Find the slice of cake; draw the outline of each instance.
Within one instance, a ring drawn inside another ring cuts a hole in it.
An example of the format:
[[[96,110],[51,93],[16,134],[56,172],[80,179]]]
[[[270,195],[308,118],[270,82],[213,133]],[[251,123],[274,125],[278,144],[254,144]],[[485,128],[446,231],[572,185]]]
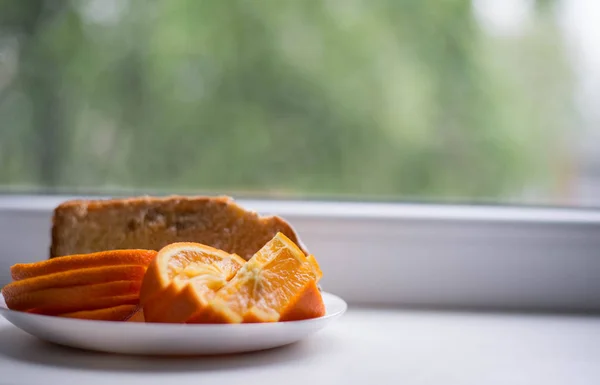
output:
[[[283,233],[296,243],[305,251],[292,227],[282,218],[275,216],[260,216],[252,211],[245,210],[228,197],[192,197],[170,196],[161,198],[151,197],[141,197],[122,199],[96,200],[75,200],[64,202],[55,209],[53,217],[52,236],[50,258],[67,255],[79,254],[118,249],[143,249],[158,250],[170,243],[179,242],[197,242],[236,254],[247,260],[279,232]]]

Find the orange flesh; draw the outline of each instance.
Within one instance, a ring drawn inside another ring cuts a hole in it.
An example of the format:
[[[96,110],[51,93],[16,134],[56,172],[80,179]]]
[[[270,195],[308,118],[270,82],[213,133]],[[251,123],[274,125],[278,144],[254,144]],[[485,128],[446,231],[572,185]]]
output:
[[[307,261],[311,264],[316,280],[317,284],[319,282],[323,275],[323,273],[315,257],[311,254],[312,255],[307,256]]]
[[[307,302],[322,302],[321,297],[310,296],[308,300],[301,301],[301,297],[311,285],[316,285],[315,267],[295,244],[282,234],[278,234],[253,256],[222,289],[218,291],[209,304],[210,309],[202,316],[191,320],[195,322],[230,323],[253,322],[278,322],[293,304]],[[310,306],[317,308],[318,304]]]
[[[163,249],[152,263],[144,280],[141,297],[144,310],[145,322],[183,323],[204,308],[217,290],[225,284],[245,262],[241,257],[199,244],[191,243],[176,243]]]
[[[181,280],[185,281],[199,275],[202,271],[204,265],[214,265],[223,271],[228,271],[234,268],[234,272],[245,262],[241,257],[202,244],[187,242],[178,242],[165,247],[159,251],[156,257],[150,264],[143,280],[140,296],[140,303],[144,306],[152,300],[156,300],[161,293],[166,290],[174,280]]]
[[[283,322],[286,321],[293,321],[321,317],[325,315],[326,311],[322,298],[321,293],[319,290],[315,281],[313,281],[306,287],[300,295],[295,298],[295,301],[290,302],[286,308],[286,309],[281,312],[281,316],[279,321]]]

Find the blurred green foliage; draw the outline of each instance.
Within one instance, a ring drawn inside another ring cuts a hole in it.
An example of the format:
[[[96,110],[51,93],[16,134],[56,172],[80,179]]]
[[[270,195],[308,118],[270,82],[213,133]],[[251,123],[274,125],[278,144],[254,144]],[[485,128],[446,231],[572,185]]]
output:
[[[533,20],[524,33],[510,37],[491,36],[477,23],[468,0],[238,0],[92,0],[88,1],[0,0],[0,185],[7,189],[54,191],[210,192],[298,197],[317,196],[441,200],[520,200],[531,189],[543,199],[550,199],[559,187],[561,164],[569,162],[563,148],[563,137],[572,123],[573,79],[550,5],[536,7]]]

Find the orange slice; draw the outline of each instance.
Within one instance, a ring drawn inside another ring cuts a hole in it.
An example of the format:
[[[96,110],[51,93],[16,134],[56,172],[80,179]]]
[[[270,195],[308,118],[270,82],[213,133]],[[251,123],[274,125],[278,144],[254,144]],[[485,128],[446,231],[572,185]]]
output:
[[[55,315],[80,311],[103,309],[123,305],[130,305],[139,306],[139,294],[129,294],[127,295],[109,296],[95,299],[92,303],[79,301],[72,301],[69,303],[63,303],[51,305],[47,305],[43,307],[27,310],[28,313],[48,315]]]
[[[309,284],[302,292],[300,295],[296,296],[294,300],[288,305],[286,309],[282,311],[279,321],[294,321],[320,317],[326,314],[326,309],[322,297],[316,281]]]
[[[214,293],[227,283],[245,262],[241,257],[202,244],[186,242],[182,242],[169,245],[160,250],[156,257],[150,265],[143,281],[140,296],[140,302],[143,306],[145,322],[160,322],[175,323],[184,322],[196,313],[202,310]]]
[[[2,288],[2,293],[7,303],[13,297],[28,293],[47,289],[104,283],[114,281],[142,281],[146,270],[146,266],[136,265],[123,265],[121,266],[106,266],[73,270],[45,275],[11,282]]]
[[[311,264],[314,275],[317,283],[319,282],[323,275],[322,271],[315,257],[312,254],[307,256],[307,261]]]
[[[68,313],[59,314],[58,317],[72,318],[90,320],[117,321],[124,321],[129,319],[138,309],[138,305],[121,305],[112,307],[99,309],[95,310],[87,310]]]
[[[65,313],[83,310],[90,310],[127,304],[138,304],[139,298],[140,280],[134,281],[119,281],[97,284],[45,289],[6,298],[7,308],[14,310],[24,311],[36,309],[32,312],[44,314],[56,314]]]
[[[105,266],[128,265],[138,265],[147,267],[157,254],[155,250],[130,249],[132,250],[115,250],[92,253],[58,257],[39,262],[22,264],[16,264],[11,267],[11,274],[14,281],[72,270]]]
[[[143,309],[142,307],[138,305],[137,308],[137,309],[127,320],[126,318],[126,322],[145,322],[144,314]]]
[[[210,302],[207,310],[191,319],[190,322],[232,323],[253,322],[275,322],[280,321],[283,315],[287,319],[303,319],[323,315],[325,310],[316,284],[318,272],[315,266],[289,238],[279,232],[275,237],[259,250],[214,297]],[[306,314],[302,309],[318,309]],[[293,311],[299,304],[303,306],[299,310]],[[305,298],[306,292],[311,294]]]

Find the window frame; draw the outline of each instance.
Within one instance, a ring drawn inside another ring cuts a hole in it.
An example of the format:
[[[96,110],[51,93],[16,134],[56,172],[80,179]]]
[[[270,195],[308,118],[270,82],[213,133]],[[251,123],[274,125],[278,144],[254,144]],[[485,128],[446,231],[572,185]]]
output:
[[[263,214],[279,214],[293,225],[305,246],[317,257],[324,272],[323,290],[339,295],[351,304],[438,308],[451,308],[593,312],[600,310],[600,211],[589,209],[422,204],[235,199],[243,206]],[[10,282],[9,266],[18,262],[30,262],[47,258],[50,245],[50,231],[52,211],[59,202],[75,198],[108,198],[96,196],[0,195],[0,286]]]

